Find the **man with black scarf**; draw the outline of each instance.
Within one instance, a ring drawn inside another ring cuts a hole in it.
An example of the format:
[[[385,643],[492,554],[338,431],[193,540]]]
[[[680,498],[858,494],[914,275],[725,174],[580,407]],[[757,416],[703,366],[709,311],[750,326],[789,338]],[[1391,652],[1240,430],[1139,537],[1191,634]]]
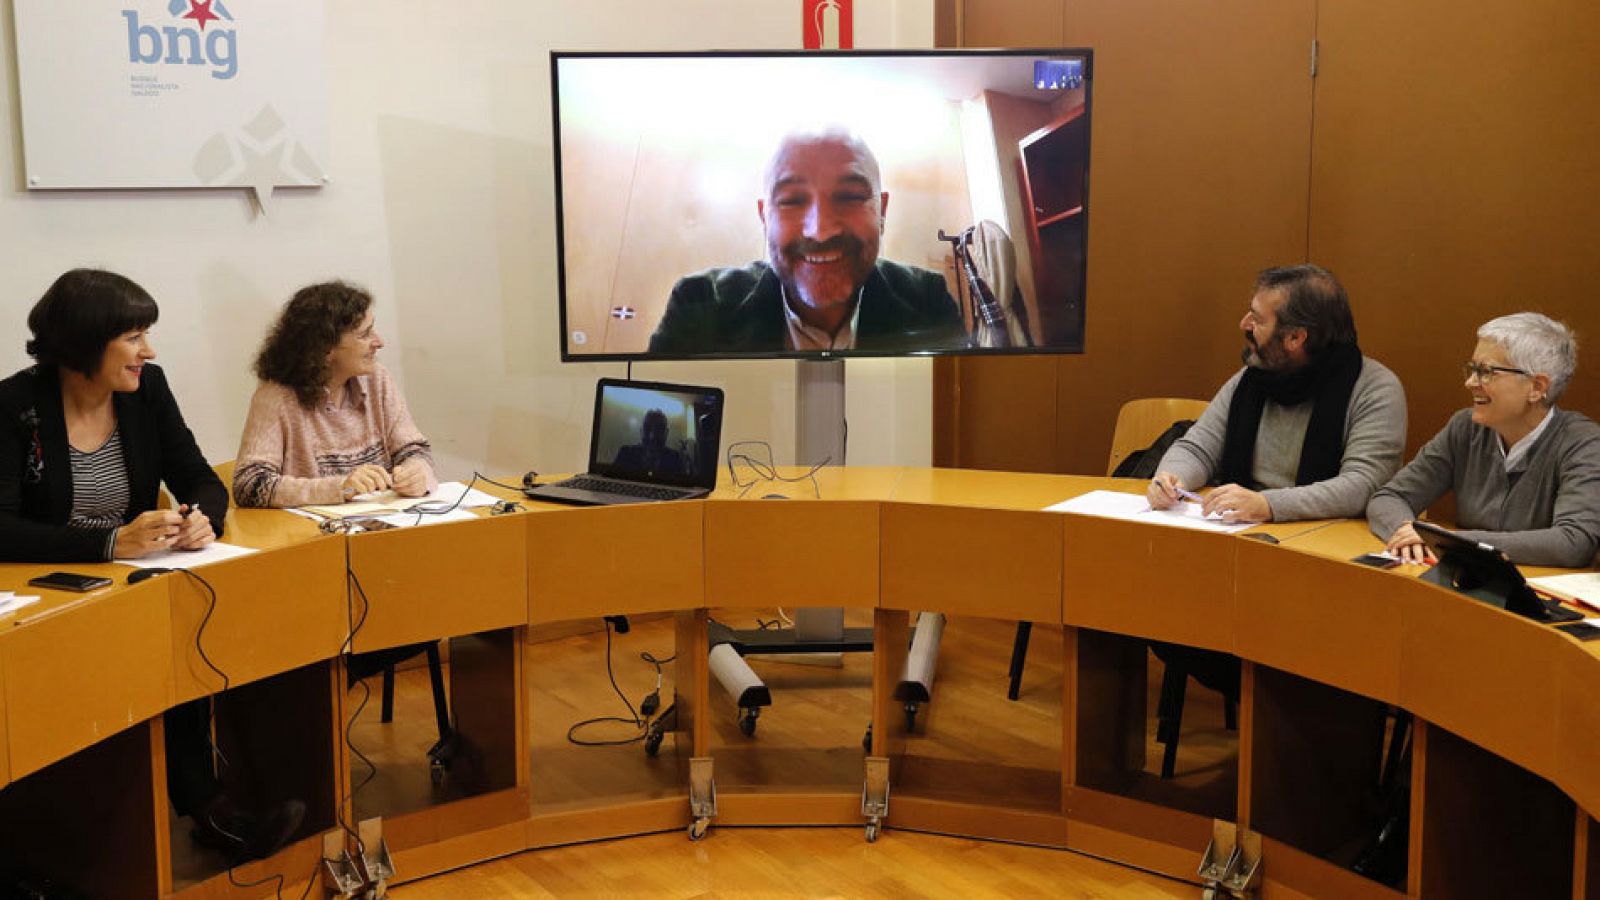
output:
[[[1220,484],[1205,497],[1201,509],[1231,524],[1361,516],[1370,498],[1401,466],[1407,420],[1404,392],[1398,378],[1383,365],[1361,354],[1345,290],[1331,273],[1312,264],[1264,269],[1241,325],[1246,345],[1242,355],[1245,366],[1223,385],[1201,417],[1164,455],[1146,494],[1153,509],[1167,508],[1180,501],[1182,491]],[[1168,745],[1162,772],[1170,771],[1181,719],[1183,691],[1188,675],[1236,703],[1240,695],[1240,658],[1221,652],[1152,641],[1152,650],[1166,665],[1158,716],[1157,740]]]
[[[1201,509],[1231,523],[1360,517],[1370,496],[1396,472],[1402,462],[1407,416],[1403,390],[1397,377],[1382,364],[1361,355],[1346,293],[1332,273],[1310,264],[1266,269],[1258,276],[1254,295],[1240,325],[1246,344],[1242,357],[1246,365],[1222,386],[1201,418],[1163,457],[1147,492],[1152,508],[1168,508],[1180,500],[1179,490],[1221,485],[1207,495]]]

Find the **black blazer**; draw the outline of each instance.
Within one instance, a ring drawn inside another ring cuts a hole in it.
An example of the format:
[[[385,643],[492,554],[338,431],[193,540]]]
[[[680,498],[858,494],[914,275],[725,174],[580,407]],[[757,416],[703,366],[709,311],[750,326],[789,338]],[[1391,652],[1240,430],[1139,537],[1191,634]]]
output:
[[[745,267],[712,269],[680,279],[674,287],[662,317],[650,341],[648,352],[678,356],[712,353],[739,354],[783,354],[787,332],[780,280],[768,263],[759,260]],[[959,308],[947,290],[943,276],[932,271],[879,259],[862,287],[854,350],[867,354],[957,348],[968,346]]]
[[[111,529],[77,529],[67,527],[73,503],[73,488],[58,370],[54,366],[38,365],[0,381],[0,562],[103,562]],[[165,482],[180,503],[199,504],[220,537],[228,505],[228,492],[206,461],[184,421],[162,371],[153,364],[145,364],[137,392],[112,394],[130,488],[130,505],[124,522],[156,507],[161,483]]]

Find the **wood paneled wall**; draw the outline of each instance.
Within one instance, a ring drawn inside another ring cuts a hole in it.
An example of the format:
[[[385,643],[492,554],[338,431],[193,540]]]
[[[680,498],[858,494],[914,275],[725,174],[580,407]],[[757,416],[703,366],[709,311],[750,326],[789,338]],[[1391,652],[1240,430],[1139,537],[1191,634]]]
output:
[[[1600,8],[1577,0],[1538,0],[1514,6],[1422,0],[1407,4],[1302,0],[956,0],[939,4],[939,32],[965,46],[1090,46],[1096,50],[1091,162],[1086,352],[1080,356],[940,359],[935,365],[935,463],[965,467],[1086,473],[1102,472],[1117,409],[1128,399],[1149,396],[1209,397],[1238,363],[1239,323],[1257,269],[1310,259],[1337,272],[1350,291],[1364,348],[1399,373],[1410,397],[1412,451],[1464,404],[1458,365],[1471,351],[1475,326],[1501,313],[1532,308],[1565,320],[1583,335],[1600,334],[1600,308],[1592,286],[1600,282],[1600,118],[1589,113],[1600,96]],[[1600,381],[1580,372],[1562,405],[1600,413]],[[1319,43],[1319,74],[1309,71],[1313,39]]]
[[[1600,7],[1588,0],[1528,0],[1514,4],[1425,0],[1396,4],[1370,0],[1321,3],[1317,28],[1322,49],[1317,85],[1310,228],[1310,257],[1339,273],[1353,296],[1362,298],[1358,322],[1365,346],[1401,376],[1411,408],[1411,449],[1433,435],[1465,400],[1459,366],[1471,354],[1478,324],[1505,313],[1532,309],[1565,321],[1591,342],[1580,354],[1580,370],[1560,405],[1600,416],[1600,231]]]

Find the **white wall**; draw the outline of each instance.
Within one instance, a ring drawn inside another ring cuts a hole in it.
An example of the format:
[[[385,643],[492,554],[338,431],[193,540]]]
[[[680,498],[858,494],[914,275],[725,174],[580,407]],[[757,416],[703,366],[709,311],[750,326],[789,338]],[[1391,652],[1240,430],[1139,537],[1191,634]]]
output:
[[[318,191],[278,191],[270,218],[258,217],[241,191],[30,193],[24,189],[11,0],[0,0],[0,130],[0,375],[23,367],[26,311],[60,271],[94,265],[128,274],[151,291],[163,310],[153,341],[203,449],[213,461],[233,458],[253,380],[247,368],[265,327],[292,290],[316,280],[341,276],[373,291],[386,363],[403,381],[414,416],[432,440],[443,475],[574,470],[585,461],[594,378],[622,374],[622,364],[559,364],[548,51],[554,49],[799,48],[801,0],[692,0],[667,5],[624,0],[462,0],[448,5],[405,0],[342,0],[327,5],[331,185]],[[848,363],[851,463],[925,465],[931,461],[931,363],[925,360],[861,360]],[[724,440],[771,440],[781,462],[793,458],[794,362],[638,363],[634,377],[721,385],[729,394]],[[933,41],[932,0],[857,0],[854,39],[858,47],[928,47]]]

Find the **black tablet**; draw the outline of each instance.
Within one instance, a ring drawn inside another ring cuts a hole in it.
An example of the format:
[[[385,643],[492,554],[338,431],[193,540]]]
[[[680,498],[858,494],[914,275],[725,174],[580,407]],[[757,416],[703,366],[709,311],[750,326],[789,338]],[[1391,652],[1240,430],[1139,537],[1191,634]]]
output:
[[[1541,622],[1566,622],[1581,619],[1583,614],[1539,597],[1504,552],[1491,545],[1473,540],[1424,521],[1415,521],[1414,527],[1418,535],[1433,551],[1440,562],[1421,577],[1431,582],[1450,588],[1479,600]]]

